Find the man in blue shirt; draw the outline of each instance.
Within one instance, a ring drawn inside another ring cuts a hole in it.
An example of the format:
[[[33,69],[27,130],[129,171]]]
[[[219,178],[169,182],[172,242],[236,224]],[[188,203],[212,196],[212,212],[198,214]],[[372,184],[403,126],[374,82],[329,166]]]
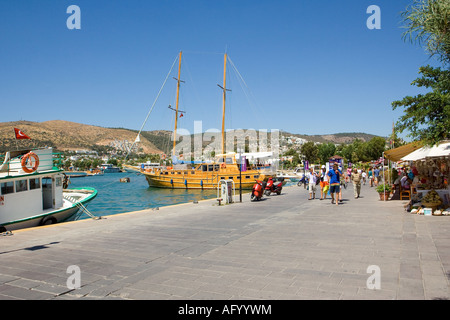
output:
[[[374,171],[375,182],[375,186],[377,186],[380,181],[379,178],[380,178],[379,174],[380,176],[380,171],[377,166]]]
[[[342,173],[338,168],[338,167],[337,163],[334,163],[332,169],[328,171],[328,176],[330,177],[329,181],[330,185],[330,192],[332,199],[331,203],[334,204],[336,201],[336,205],[340,204],[339,203],[338,199],[340,190],[340,175],[342,175]],[[336,200],[335,202],[335,198],[334,194],[336,194]]]

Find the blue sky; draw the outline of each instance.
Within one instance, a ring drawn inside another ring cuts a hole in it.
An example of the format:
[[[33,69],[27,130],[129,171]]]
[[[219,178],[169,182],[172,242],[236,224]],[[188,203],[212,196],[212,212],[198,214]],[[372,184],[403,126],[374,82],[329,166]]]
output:
[[[227,86],[232,90],[227,96],[226,128],[278,129],[299,134],[327,134],[341,132],[363,132],[385,136],[390,134],[393,122],[402,114],[402,110],[392,111],[391,102],[421,92],[410,84],[418,75],[419,67],[427,64],[438,65],[417,45],[403,41],[400,14],[413,0],[342,0],[309,1],[229,0],[225,1],[169,0],[89,0],[26,0],[20,1],[0,0],[0,122],[27,120],[39,122],[58,119],[106,127],[140,128],[176,56],[183,50],[181,77],[185,82],[181,86],[180,109],[187,112],[179,121],[179,127],[193,132],[193,121],[202,121],[202,129],[221,128],[222,93],[217,84],[222,84],[223,56],[225,50],[248,87],[242,85],[235,70],[228,63]],[[173,129],[173,114],[166,106],[175,104],[175,67],[143,130]],[[71,15],[65,12],[72,3],[81,9],[81,30],[69,30],[65,22]],[[365,24],[370,15],[365,12],[370,5],[378,5],[381,10],[381,29],[369,30]]]

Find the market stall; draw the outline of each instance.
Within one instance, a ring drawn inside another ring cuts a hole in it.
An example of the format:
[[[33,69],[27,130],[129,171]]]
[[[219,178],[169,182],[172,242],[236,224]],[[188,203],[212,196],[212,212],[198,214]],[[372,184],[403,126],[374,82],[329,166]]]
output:
[[[444,141],[437,145],[432,147],[422,147],[401,158],[401,160],[409,162],[410,171],[412,180],[411,189],[411,195],[410,208],[412,213],[437,214],[435,215],[446,214],[450,215],[450,188],[449,184],[450,176],[450,142]]]

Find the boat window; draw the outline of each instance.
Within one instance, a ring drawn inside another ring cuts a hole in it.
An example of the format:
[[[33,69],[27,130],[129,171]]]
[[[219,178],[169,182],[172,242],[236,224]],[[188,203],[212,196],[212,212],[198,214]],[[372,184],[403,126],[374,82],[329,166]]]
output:
[[[30,186],[30,190],[39,189],[40,187],[40,182],[39,178],[33,178],[35,179],[30,179],[29,182]]]
[[[177,171],[177,174],[181,174],[183,173],[179,171],[178,173]]]
[[[250,176],[245,176],[246,179],[250,179]]]
[[[239,179],[242,177],[238,176],[235,178],[239,180]]]
[[[61,177],[57,177],[55,180],[56,187],[61,187],[62,183],[62,181]]]
[[[220,165],[219,164],[215,164],[214,167],[214,171],[219,171],[220,167]]]
[[[220,177],[221,180],[225,180],[225,177]]]
[[[213,171],[214,170],[214,166],[212,165],[208,165],[208,171]]]
[[[171,174],[174,175],[176,173],[172,171]]]
[[[232,175],[230,178],[229,176],[229,180],[233,180],[233,179]]]
[[[167,170],[166,172],[164,172],[165,175],[169,175],[168,174]],[[173,175],[173,172],[172,173]]]
[[[188,171],[186,171],[185,170],[184,175],[187,175],[188,173]]]
[[[191,174],[195,174],[195,171],[191,171]]]
[[[11,193],[14,193],[14,185],[12,181],[8,182],[5,182],[1,183],[1,194],[3,195]]]
[[[45,188],[51,189],[52,185],[52,183],[51,178],[43,178],[42,181],[42,188],[46,189]]]
[[[254,175],[255,180],[256,179],[259,178],[259,175]]]
[[[203,172],[207,171],[207,167],[209,166],[205,165],[202,165],[202,171],[205,171]]]
[[[18,180],[14,183],[16,183],[16,192],[27,191],[28,189],[27,180],[25,179],[23,180]]]
[[[226,164],[233,164],[233,162],[232,158],[228,158],[227,156],[226,160]]]

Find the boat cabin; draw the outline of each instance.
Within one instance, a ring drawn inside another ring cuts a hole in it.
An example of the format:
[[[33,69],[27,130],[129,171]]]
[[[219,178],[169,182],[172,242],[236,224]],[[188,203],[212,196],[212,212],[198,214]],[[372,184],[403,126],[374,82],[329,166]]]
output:
[[[3,158],[3,163],[0,168],[0,224],[13,220],[18,220],[30,217],[30,213],[38,215],[50,209],[58,208],[63,205],[63,182],[64,176],[61,169],[53,166],[53,157],[52,148],[47,149],[33,150],[33,153],[37,156],[37,160],[31,172],[20,158],[25,155],[29,154],[29,150],[25,151],[21,151],[7,152]]]

